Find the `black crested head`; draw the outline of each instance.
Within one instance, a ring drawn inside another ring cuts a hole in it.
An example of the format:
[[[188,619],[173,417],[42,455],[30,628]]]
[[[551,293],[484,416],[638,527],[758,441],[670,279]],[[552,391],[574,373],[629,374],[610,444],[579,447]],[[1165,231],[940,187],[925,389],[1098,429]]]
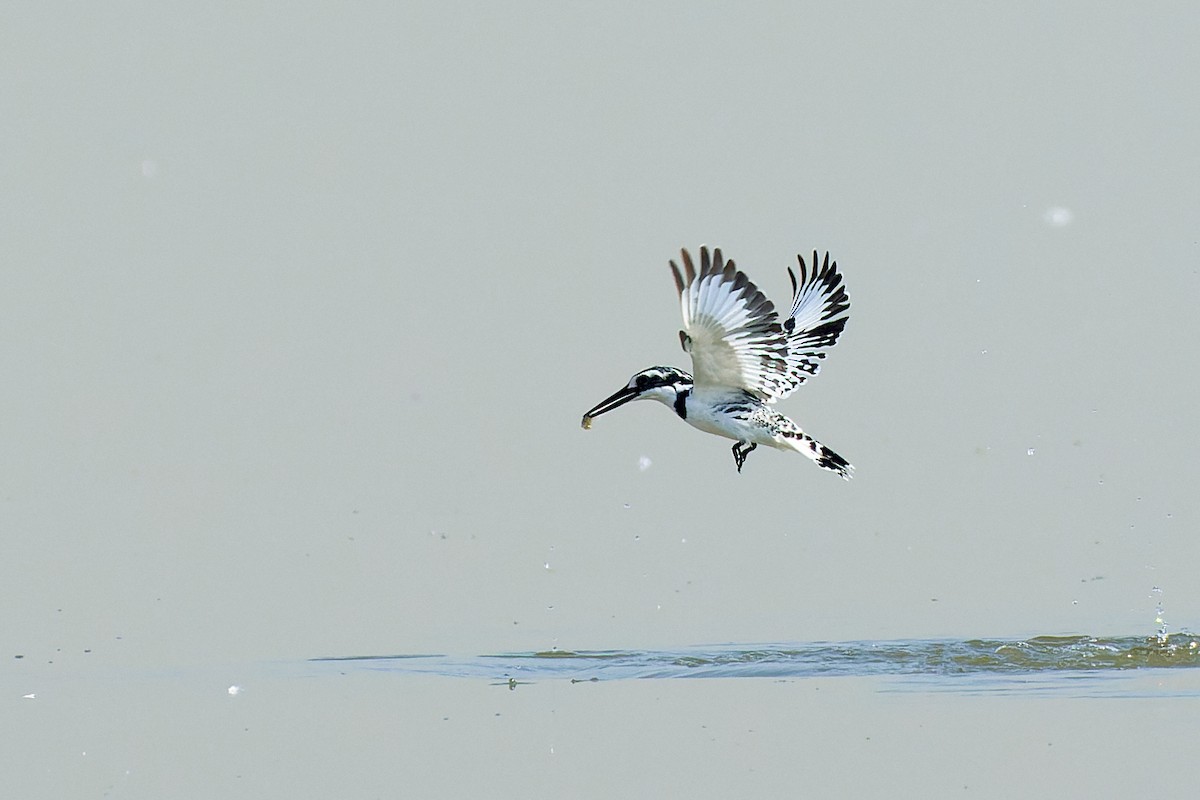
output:
[[[633,376],[629,382],[629,388],[641,391],[657,387],[670,386],[680,388],[690,388],[693,383],[691,375],[675,367],[663,366],[654,366],[641,371]]]
[[[693,385],[692,377],[687,373],[674,367],[656,366],[644,370],[631,377],[627,384],[584,414],[582,422],[584,428],[590,428],[592,419],[632,401],[643,399],[652,399],[673,407],[681,417],[686,416],[686,409],[681,410],[681,405],[691,393]]]

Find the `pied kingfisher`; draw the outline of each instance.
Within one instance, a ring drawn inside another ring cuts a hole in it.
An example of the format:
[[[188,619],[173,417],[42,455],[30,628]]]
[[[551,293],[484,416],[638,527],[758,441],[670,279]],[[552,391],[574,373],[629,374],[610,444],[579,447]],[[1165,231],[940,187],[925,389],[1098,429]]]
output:
[[[793,288],[792,310],[781,322],[774,306],[732,261],[725,261],[719,248],[711,254],[702,246],[699,273],[686,249],[681,251],[684,271],[670,261],[682,308],[684,329],[679,332],[682,348],[691,354],[695,376],[673,367],[655,366],[635,374],[626,385],[585,413],[581,424],[588,430],[594,418],[633,400],[654,399],[671,407],[681,418],[698,429],[737,441],[731,450],[739,473],[749,453],[760,444],[803,453],[822,467],[848,480],[854,468],[844,458],[813,439],[791,420],[773,409],[770,403],[787,396],[819,370],[822,360],[835,344],[848,319],[849,301],[835,262],[831,262],[827,253],[820,267],[814,250],[811,273],[799,255],[800,279],[788,268]]]

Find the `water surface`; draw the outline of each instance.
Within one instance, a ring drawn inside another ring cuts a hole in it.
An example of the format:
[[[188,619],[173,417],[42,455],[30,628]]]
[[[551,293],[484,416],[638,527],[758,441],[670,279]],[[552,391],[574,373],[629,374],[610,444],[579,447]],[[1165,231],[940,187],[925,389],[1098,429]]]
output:
[[[1200,637],[1189,633],[1158,637],[1041,636],[1025,639],[915,640],[710,645],[676,650],[602,650],[519,652],[461,656],[439,654],[359,655],[313,659],[320,663],[336,662],[340,669],[352,665],[360,669],[505,681],[511,685],[541,680],[599,681],[604,680],[690,678],[809,678],[822,676],[935,678],[939,680],[888,684],[893,688],[947,689],[965,691],[1007,691],[1060,687],[1073,693],[1122,694],[1121,681],[1110,680],[1137,670],[1182,669],[1200,666]]]

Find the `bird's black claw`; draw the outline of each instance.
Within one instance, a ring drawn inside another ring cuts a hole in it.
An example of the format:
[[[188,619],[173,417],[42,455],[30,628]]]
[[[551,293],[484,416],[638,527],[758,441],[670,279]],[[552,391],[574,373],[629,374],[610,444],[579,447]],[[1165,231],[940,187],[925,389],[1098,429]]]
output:
[[[733,453],[737,470],[740,473],[748,455],[752,451],[757,448],[757,443],[752,443],[747,446],[746,443],[739,441],[732,448]]]
[[[733,445],[733,463],[738,465],[738,472],[742,471],[742,465],[746,463],[746,456],[749,456],[751,451],[755,449],[758,445],[757,441],[754,443],[745,443],[745,441],[739,441],[739,443]]]

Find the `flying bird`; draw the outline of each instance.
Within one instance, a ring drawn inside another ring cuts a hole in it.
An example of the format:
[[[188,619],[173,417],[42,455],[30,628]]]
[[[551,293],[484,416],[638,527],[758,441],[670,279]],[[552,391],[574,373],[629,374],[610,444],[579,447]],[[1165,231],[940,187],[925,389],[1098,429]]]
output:
[[[773,409],[774,401],[786,397],[816,373],[848,321],[849,300],[836,265],[826,253],[821,263],[814,250],[811,267],[798,255],[799,276],[789,267],[793,295],[790,313],[781,319],[771,301],[729,260],[724,259],[720,249],[701,248],[698,272],[687,249],[681,251],[682,269],[672,260],[670,264],[682,307],[684,328],[679,333],[683,349],[692,356],[693,375],[670,366],[654,366],[636,373],[625,386],[583,414],[582,427],[589,429],[594,418],[634,400],[654,399],[668,406],[681,418],[698,429],[734,440],[732,452],[739,474],[750,452],[762,445],[803,453],[821,467],[849,480],[854,469],[848,461],[804,432],[795,422]]]

